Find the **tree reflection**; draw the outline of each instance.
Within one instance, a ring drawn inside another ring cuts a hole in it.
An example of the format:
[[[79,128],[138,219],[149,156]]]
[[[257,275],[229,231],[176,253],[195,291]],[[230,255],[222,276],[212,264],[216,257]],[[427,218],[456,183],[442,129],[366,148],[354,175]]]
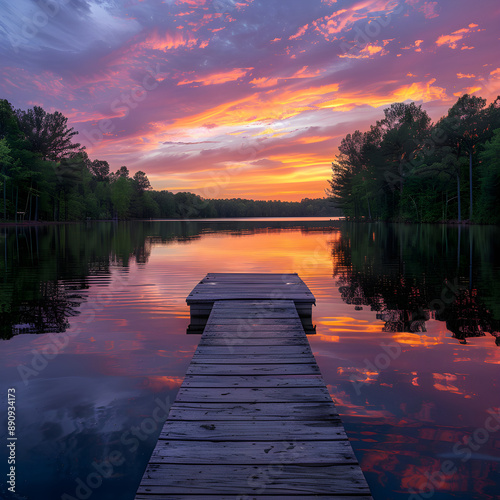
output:
[[[199,239],[209,233],[223,233],[237,236],[267,232],[278,232],[292,227],[296,230],[297,222],[268,221],[256,222],[234,221],[223,222],[171,221],[146,221],[142,222],[93,222],[73,224],[5,227],[1,229],[0,242],[3,248],[0,254],[0,338],[7,339],[22,333],[61,333],[69,326],[69,318],[79,313],[82,303],[86,301],[87,291],[92,283],[106,286],[112,282],[112,270],[118,268],[126,268],[133,262],[139,265],[146,265],[155,246],[184,243]],[[303,222],[300,228],[304,231],[333,231],[331,222]]]
[[[498,307],[490,307],[498,302],[498,286],[491,286],[492,281],[500,279],[498,268],[493,264],[497,239],[490,233],[497,228],[477,227],[466,228],[466,238],[462,227],[368,224],[346,223],[342,229],[340,239],[332,244],[333,270],[342,300],[357,307],[368,306],[384,324],[383,330],[389,332],[426,332],[426,321],[432,319],[445,322],[452,335],[462,343],[467,343],[467,338],[483,336],[489,333],[495,337],[496,344],[500,345],[500,324]],[[474,254],[472,239],[483,243]],[[473,266],[479,261],[482,266]],[[481,269],[476,274],[475,268]]]
[[[146,235],[140,226],[112,223],[97,224],[77,224],[4,228],[2,235],[4,251],[0,263],[0,271],[3,279],[0,285],[0,338],[7,339],[17,334],[63,332],[69,325],[69,318],[79,313],[80,306],[86,299],[86,291],[89,287],[90,277],[100,276],[100,284],[106,285],[111,282],[111,269],[115,266],[128,266],[130,259],[135,257],[137,263],[147,262],[152,247],[146,243]]]

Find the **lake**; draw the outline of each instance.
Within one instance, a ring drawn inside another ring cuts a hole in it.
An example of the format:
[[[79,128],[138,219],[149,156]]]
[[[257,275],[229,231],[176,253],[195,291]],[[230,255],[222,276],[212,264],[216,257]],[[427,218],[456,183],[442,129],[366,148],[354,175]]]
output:
[[[9,495],[5,479],[0,484],[0,497],[33,500],[115,499],[132,500],[167,413],[200,338],[186,333],[190,317],[184,298],[207,272],[298,273],[316,297],[313,319],[317,332],[308,338],[375,499],[495,499],[500,497],[500,227],[480,226],[411,225],[318,220],[268,220],[240,220],[115,222],[0,228],[1,425],[2,454],[7,453],[7,389],[15,388],[16,420],[16,495]],[[7,456],[0,455],[0,475],[7,478]]]

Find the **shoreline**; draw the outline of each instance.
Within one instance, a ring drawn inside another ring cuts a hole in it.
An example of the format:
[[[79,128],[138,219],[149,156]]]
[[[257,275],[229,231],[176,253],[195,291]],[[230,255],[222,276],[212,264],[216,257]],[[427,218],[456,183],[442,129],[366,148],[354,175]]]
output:
[[[35,227],[49,225],[80,224],[82,223],[109,222],[138,222],[173,221],[190,222],[194,221],[199,222],[205,221],[209,222],[215,220],[206,218],[199,218],[195,219],[133,219],[123,220],[107,219],[91,220],[69,221],[35,221],[11,222],[0,222],[0,227]],[[458,220],[427,222],[405,221],[360,220],[343,218],[330,219],[331,222],[345,222],[367,224],[377,223],[390,224],[416,224],[421,225],[425,224],[440,225],[463,226],[498,226],[498,224],[490,223],[473,222],[469,220],[458,221]],[[221,218],[216,220],[225,220],[227,221],[236,220],[240,221],[245,218],[237,217],[232,218]],[[279,217],[270,217],[258,218],[262,221],[279,219]],[[297,221],[304,221],[304,217],[298,217]],[[294,218],[287,218],[290,222]],[[310,217],[311,221],[316,218]]]

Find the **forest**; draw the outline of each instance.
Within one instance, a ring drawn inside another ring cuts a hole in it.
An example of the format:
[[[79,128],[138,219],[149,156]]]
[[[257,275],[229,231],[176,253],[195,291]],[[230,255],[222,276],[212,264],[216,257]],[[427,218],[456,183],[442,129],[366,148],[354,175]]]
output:
[[[270,217],[333,216],[342,214],[328,198],[314,199],[305,198],[300,202],[264,201],[241,199],[206,199],[189,192],[153,191],[146,172],[138,171],[133,176],[125,165],[113,172],[108,162],[96,159],[90,159],[84,147],[73,141],[78,132],[68,126],[67,119],[61,112],[47,113],[40,105],[27,110],[15,110],[7,100],[1,99],[0,107],[0,221],[18,223],[24,221],[50,221],[117,220],[163,218]]]
[[[499,224],[500,220],[500,112],[500,96],[489,107],[486,100],[480,97],[465,94],[449,109],[447,114],[433,124],[426,111],[414,103],[396,103],[384,110],[384,117],[366,132],[356,131],[346,136],[341,142],[338,154],[332,164],[332,175],[328,192],[335,206],[340,208],[349,220],[375,220],[401,222],[465,222]]]

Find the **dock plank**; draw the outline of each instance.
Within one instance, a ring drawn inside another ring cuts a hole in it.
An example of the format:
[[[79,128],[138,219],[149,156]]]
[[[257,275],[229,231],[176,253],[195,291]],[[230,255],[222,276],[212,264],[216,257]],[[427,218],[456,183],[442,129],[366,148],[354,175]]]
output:
[[[259,356],[263,355],[270,356],[287,356],[292,357],[297,356],[308,355],[309,360],[312,353],[310,346],[307,344],[301,345],[275,346],[265,345],[267,346],[251,345],[234,345],[234,343],[228,342],[224,345],[211,346],[207,345],[199,345],[194,354],[198,357],[206,357],[225,356],[229,355],[234,356]]]
[[[321,495],[307,495],[290,493],[285,496],[281,495],[249,494],[241,495],[238,493],[233,493],[229,495],[220,494],[212,495],[208,493],[200,495],[196,494],[168,494],[168,497],[157,496],[153,497],[150,493],[146,494],[138,494],[135,498],[138,500],[150,500],[154,498],[158,500],[168,498],[168,500],[246,500],[289,500],[290,498],[304,500],[315,500],[323,498],[334,500],[373,500],[371,496],[359,495],[350,495],[346,496],[342,494],[340,495],[333,494]]]
[[[309,345],[307,339],[302,336],[290,337],[285,336],[277,337],[273,336],[271,337],[262,335],[258,337],[251,336],[237,337],[232,336],[222,337],[213,335],[211,336],[207,336],[200,340],[199,346],[213,346],[236,345],[240,345],[271,346],[303,345]]]
[[[198,375],[186,375],[182,385],[183,388],[188,387],[211,388],[222,387],[226,388],[231,387],[261,388],[270,387],[324,387],[324,382],[321,375],[311,375],[269,376],[265,375],[257,376],[238,376]]]
[[[284,426],[282,419],[267,421],[264,427],[259,421],[179,421],[167,420],[158,439],[208,441],[272,441],[292,440],[297,439],[313,441],[318,440],[324,441],[329,440],[346,440],[347,436],[339,419],[326,421],[290,421]]]
[[[285,441],[191,441],[169,440],[161,440],[161,446],[156,447],[150,459],[150,464],[192,464],[195,456],[196,464],[247,465],[265,465],[276,462],[283,464],[318,464],[329,465],[340,464],[347,465],[358,464],[348,440],[326,441],[291,440]]]
[[[238,403],[242,402],[246,403],[269,402],[329,402],[331,398],[326,387],[268,387],[264,388],[260,387],[247,388],[243,387],[235,388],[231,387],[221,388],[195,388],[182,386],[177,395],[176,401],[181,402],[227,402]]]
[[[239,365],[240,364],[227,364],[217,363],[211,364],[195,363],[191,363],[187,370],[187,374],[192,375],[212,375],[225,376],[229,375],[234,376],[279,375],[283,376],[294,375],[306,375],[319,374],[320,370],[316,363],[301,363],[295,364],[285,363],[279,364],[275,363]]]
[[[212,465],[206,464],[155,464],[148,466],[138,492],[142,494],[148,493],[154,495],[177,494],[232,495],[250,495],[255,493],[273,495],[295,495],[303,497],[303,494],[314,495],[370,495],[369,491],[360,468],[355,465],[298,465],[283,464],[278,461],[265,466],[251,465],[230,465],[223,467],[217,464]]]
[[[273,420],[280,419],[284,421],[291,420],[328,420],[332,418],[338,418],[338,414],[334,406],[328,402],[293,402],[259,403],[230,402],[226,403],[183,403],[175,401],[170,410],[169,419],[176,420]]]

